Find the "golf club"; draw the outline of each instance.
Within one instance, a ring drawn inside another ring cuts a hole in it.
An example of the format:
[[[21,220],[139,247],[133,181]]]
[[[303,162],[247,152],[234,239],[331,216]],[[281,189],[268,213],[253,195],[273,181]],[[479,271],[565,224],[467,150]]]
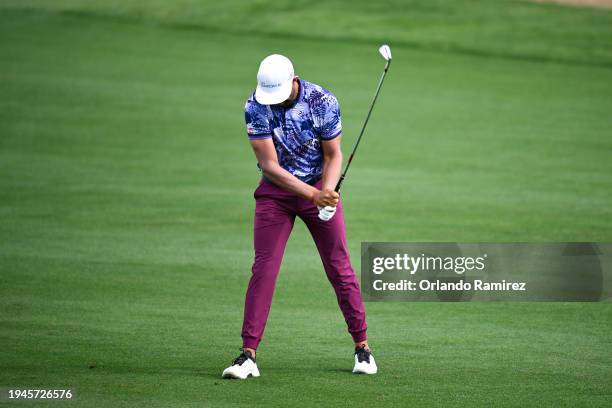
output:
[[[366,117],[358,137],[353,147],[347,163],[335,188],[335,192],[339,192],[355,154],[365,130],[378,96],[392,59],[391,51],[389,46],[385,44],[379,48],[379,52],[385,60],[386,62],[383,72],[378,83],[374,97],[371,103]],[[319,208],[319,218],[324,221],[327,221],[331,219],[335,213],[335,207],[326,206],[326,207]]]

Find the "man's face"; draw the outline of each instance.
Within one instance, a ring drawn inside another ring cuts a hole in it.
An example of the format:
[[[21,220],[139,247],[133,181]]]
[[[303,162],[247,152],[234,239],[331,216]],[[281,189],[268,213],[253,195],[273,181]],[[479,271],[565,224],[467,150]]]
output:
[[[292,89],[291,93],[287,99],[281,103],[272,105],[273,106],[278,106],[286,108],[287,107],[291,106],[297,97],[299,90],[299,88],[297,84],[298,80],[297,76],[296,78],[293,79],[292,85]]]

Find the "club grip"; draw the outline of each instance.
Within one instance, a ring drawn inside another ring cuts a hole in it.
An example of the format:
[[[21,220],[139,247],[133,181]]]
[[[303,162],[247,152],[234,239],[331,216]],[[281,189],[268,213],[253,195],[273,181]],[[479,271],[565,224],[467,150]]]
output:
[[[340,189],[345,177],[344,175],[341,175],[340,179],[339,179],[334,191],[337,192],[339,192]]]

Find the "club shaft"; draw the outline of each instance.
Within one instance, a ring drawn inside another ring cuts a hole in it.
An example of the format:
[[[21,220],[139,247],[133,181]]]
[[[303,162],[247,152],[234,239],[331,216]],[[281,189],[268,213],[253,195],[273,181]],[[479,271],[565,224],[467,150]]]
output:
[[[354,145],[346,165],[336,186],[334,191],[339,192],[340,189],[345,178],[356,151],[359,145],[372,112],[387,72],[390,66],[391,60],[387,60],[384,70],[381,76],[376,89],[373,99],[371,103],[366,117],[358,137]]]

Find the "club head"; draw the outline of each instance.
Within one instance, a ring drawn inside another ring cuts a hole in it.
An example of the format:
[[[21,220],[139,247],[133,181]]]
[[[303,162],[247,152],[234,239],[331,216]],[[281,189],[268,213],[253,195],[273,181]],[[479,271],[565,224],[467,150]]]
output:
[[[380,54],[381,54],[386,61],[390,61],[392,58],[392,56],[390,48],[388,45],[384,44],[379,49]]]

